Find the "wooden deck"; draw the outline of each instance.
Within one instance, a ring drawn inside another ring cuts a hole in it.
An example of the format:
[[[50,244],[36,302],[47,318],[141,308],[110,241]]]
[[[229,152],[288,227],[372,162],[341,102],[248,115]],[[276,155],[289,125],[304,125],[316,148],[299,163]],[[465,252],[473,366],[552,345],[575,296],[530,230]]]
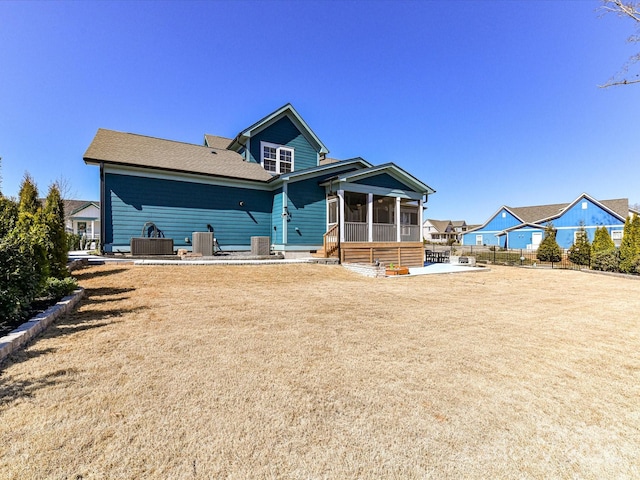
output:
[[[411,267],[420,267],[424,265],[424,246],[422,242],[343,242],[340,246],[340,257],[341,263],[374,263],[376,260],[385,265],[393,264]]]

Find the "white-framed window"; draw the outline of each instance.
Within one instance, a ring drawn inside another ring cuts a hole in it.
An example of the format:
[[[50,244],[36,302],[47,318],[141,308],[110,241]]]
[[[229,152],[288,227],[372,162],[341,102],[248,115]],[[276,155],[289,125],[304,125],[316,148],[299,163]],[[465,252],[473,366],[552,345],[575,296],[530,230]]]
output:
[[[479,234],[477,235],[476,236],[476,245],[483,245],[483,235]]]
[[[292,172],[294,167],[294,151],[292,148],[266,142],[261,142],[261,164],[265,170],[275,174],[279,174]]]
[[[617,241],[621,241],[623,237],[623,230],[612,230],[611,233],[611,237],[614,242]]]
[[[588,237],[586,231],[582,230],[576,230],[578,231],[574,231],[574,244],[578,242],[581,237],[585,237],[585,240],[588,240]]]

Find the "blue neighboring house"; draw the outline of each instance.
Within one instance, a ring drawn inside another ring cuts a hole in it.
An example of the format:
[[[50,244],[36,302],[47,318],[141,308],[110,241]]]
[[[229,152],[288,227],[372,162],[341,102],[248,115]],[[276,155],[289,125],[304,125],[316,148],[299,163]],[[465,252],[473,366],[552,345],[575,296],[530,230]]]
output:
[[[561,248],[569,249],[576,239],[576,234],[583,225],[591,242],[593,241],[596,228],[606,227],[617,247],[621,243],[625,219],[635,211],[629,209],[628,198],[598,201],[584,192],[571,203],[521,207],[503,206],[482,225],[463,234],[462,245],[483,245],[514,249],[537,249],[544,236],[545,227],[551,222],[556,232],[556,240]]]
[[[152,221],[165,238],[171,238],[175,248],[191,248],[193,232],[212,230],[222,250],[235,251],[250,250],[252,237],[269,237],[272,251],[289,256],[316,254],[322,256],[339,256],[342,261],[383,261],[416,265],[422,265],[423,253],[421,221],[425,202],[435,191],[423,182],[393,163],[375,166],[360,157],[341,161],[327,157],[329,150],[291,105],[287,104],[241,131],[233,138],[205,134],[203,146],[104,129],[99,129],[84,156],[84,163],[100,167],[101,235],[103,252],[129,252],[131,238],[140,237],[145,224]]]

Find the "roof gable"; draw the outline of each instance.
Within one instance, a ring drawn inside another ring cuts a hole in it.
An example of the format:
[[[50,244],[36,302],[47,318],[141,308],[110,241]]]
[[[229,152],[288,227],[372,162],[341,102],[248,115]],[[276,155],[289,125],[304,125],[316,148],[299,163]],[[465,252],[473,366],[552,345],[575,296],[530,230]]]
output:
[[[509,207],[503,205],[483,224],[474,228],[468,229],[466,233],[470,233],[481,230],[485,230],[488,226],[492,230],[502,230],[525,222]]]
[[[394,179],[410,188],[415,192],[428,195],[436,192],[433,189],[393,163],[389,163],[378,166],[367,168],[339,176],[338,180],[342,182],[351,183],[368,183],[364,180],[371,177],[376,177],[386,173]]]
[[[75,216],[88,209],[95,211],[96,208],[99,212],[99,206],[98,202],[94,202],[90,201],[92,202],[86,202],[82,205],[81,205],[69,212],[69,216]]]
[[[452,230],[453,226],[451,222],[451,221],[446,220],[442,220],[428,219],[425,223],[429,222],[430,225],[434,227],[437,233],[444,233],[449,232]]]
[[[570,203],[565,206],[562,210],[555,215],[540,219],[540,220],[535,223],[543,223],[552,221],[561,217],[570,212],[580,203],[584,201],[589,202],[598,208],[611,215],[623,222],[625,221],[629,213],[628,204],[628,199],[619,199],[599,201],[585,193],[583,193]]]
[[[232,150],[237,151],[245,147],[248,139],[287,116],[291,121],[318,153],[325,154],[329,152],[327,148],[293,107],[289,102],[287,104],[268,115],[242,131],[233,139],[228,148]]]

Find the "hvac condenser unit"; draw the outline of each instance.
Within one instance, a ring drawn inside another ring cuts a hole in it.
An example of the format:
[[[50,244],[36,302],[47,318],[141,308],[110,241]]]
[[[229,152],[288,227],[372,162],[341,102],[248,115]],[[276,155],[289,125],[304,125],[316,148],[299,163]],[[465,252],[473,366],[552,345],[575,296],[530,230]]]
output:
[[[193,232],[192,235],[193,249],[192,247],[193,253],[201,254],[204,256],[212,256],[213,254],[214,236],[213,238],[214,232]]]
[[[251,238],[251,254],[259,256],[268,256],[270,253],[270,237],[260,237],[256,236]]]

